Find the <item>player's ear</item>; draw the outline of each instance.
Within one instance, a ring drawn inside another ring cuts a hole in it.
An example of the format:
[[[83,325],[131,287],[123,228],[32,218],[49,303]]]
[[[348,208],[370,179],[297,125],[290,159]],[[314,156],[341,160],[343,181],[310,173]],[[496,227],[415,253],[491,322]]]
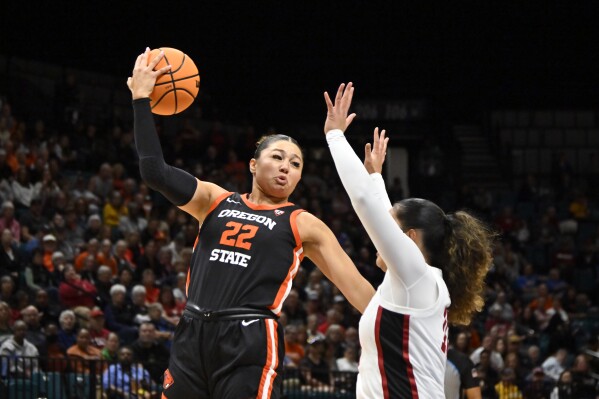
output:
[[[252,158],[249,162],[249,169],[251,174],[254,175],[255,175],[256,169],[256,164],[257,162],[255,158]]]

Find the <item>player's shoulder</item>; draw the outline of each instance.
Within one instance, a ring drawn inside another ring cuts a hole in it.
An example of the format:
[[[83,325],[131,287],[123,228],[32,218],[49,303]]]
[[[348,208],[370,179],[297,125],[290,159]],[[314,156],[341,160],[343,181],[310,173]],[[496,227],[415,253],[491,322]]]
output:
[[[332,234],[331,230],[328,227],[324,222],[314,215],[307,211],[303,210],[297,215],[296,222],[297,228],[299,232],[301,238],[303,242],[316,241],[321,241],[324,235],[328,234],[328,233]]]

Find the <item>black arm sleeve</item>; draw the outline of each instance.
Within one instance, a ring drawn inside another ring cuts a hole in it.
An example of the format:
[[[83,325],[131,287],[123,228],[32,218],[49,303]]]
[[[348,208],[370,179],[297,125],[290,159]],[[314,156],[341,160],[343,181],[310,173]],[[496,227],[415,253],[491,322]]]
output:
[[[133,100],[134,118],[134,130],[135,144],[139,159],[139,165],[141,177],[148,186],[164,195],[171,202],[178,207],[187,204],[193,197],[197,187],[197,179],[188,173],[165,163],[159,139],[151,112],[149,98]]]

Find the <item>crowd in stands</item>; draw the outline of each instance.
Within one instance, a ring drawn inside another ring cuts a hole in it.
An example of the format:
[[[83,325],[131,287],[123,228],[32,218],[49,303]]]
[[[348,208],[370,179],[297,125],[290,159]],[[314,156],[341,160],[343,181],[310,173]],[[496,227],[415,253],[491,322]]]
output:
[[[39,367],[49,367],[48,359],[78,358],[116,361],[123,347],[123,359],[131,358],[158,384],[169,360],[169,347],[186,302],[185,291],[187,270],[199,224],[140,181],[131,125],[121,124],[98,125],[76,117],[76,95],[67,90],[56,107],[53,122],[24,119],[25,110],[12,110],[10,99],[0,96],[0,355],[40,357]],[[572,176],[567,165],[559,165],[552,180],[540,185],[533,176],[512,190],[500,192],[463,187],[453,208],[470,208],[491,224],[500,234],[494,252],[494,265],[488,277],[485,308],[468,327],[451,327],[449,340],[472,359],[483,390],[483,398],[595,398],[599,366],[599,175]],[[358,324],[360,315],[307,259],[298,273],[279,320],[285,326],[286,368],[302,370],[296,383],[331,391],[338,382],[331,371],[356,372],[360,351]],[[166,160],[233,191],[248,192],[251,181],[244,155],[252,155],[257,135],[251,127],[239,129],[231,136],[220,123],[215,122],[205,131],[185,122],[173,137],[162,138]],[[362,274],[377,287],[383,278],[374,261],[375,251],[355,215],[331,163],[326,157],[307,159],[302,180],[291,200],[327,222]],[[401,200],[402,190],[390,184],[391,200]],[[24,373],[22,366],[1,373]]]

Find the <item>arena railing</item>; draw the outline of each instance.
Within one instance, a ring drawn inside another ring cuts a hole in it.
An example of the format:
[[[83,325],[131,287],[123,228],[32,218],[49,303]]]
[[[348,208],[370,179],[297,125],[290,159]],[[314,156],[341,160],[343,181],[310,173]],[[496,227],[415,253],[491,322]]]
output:
[[[132,372],[124,377],[117,363],[100,360],[89,360],[81,358],[49,358],[10,356],[0,356],[0,399],[106,399],[127,398],[160,399],[162,388],[159,382],[146,377],[141,373]],[[283,373],[283,399],[354,399],[357,374],[352,372],[343,372],[335,371],[324,373],[314,370],[298,368],[286,368]],[[142,365],[135,362],[133,371]]]

